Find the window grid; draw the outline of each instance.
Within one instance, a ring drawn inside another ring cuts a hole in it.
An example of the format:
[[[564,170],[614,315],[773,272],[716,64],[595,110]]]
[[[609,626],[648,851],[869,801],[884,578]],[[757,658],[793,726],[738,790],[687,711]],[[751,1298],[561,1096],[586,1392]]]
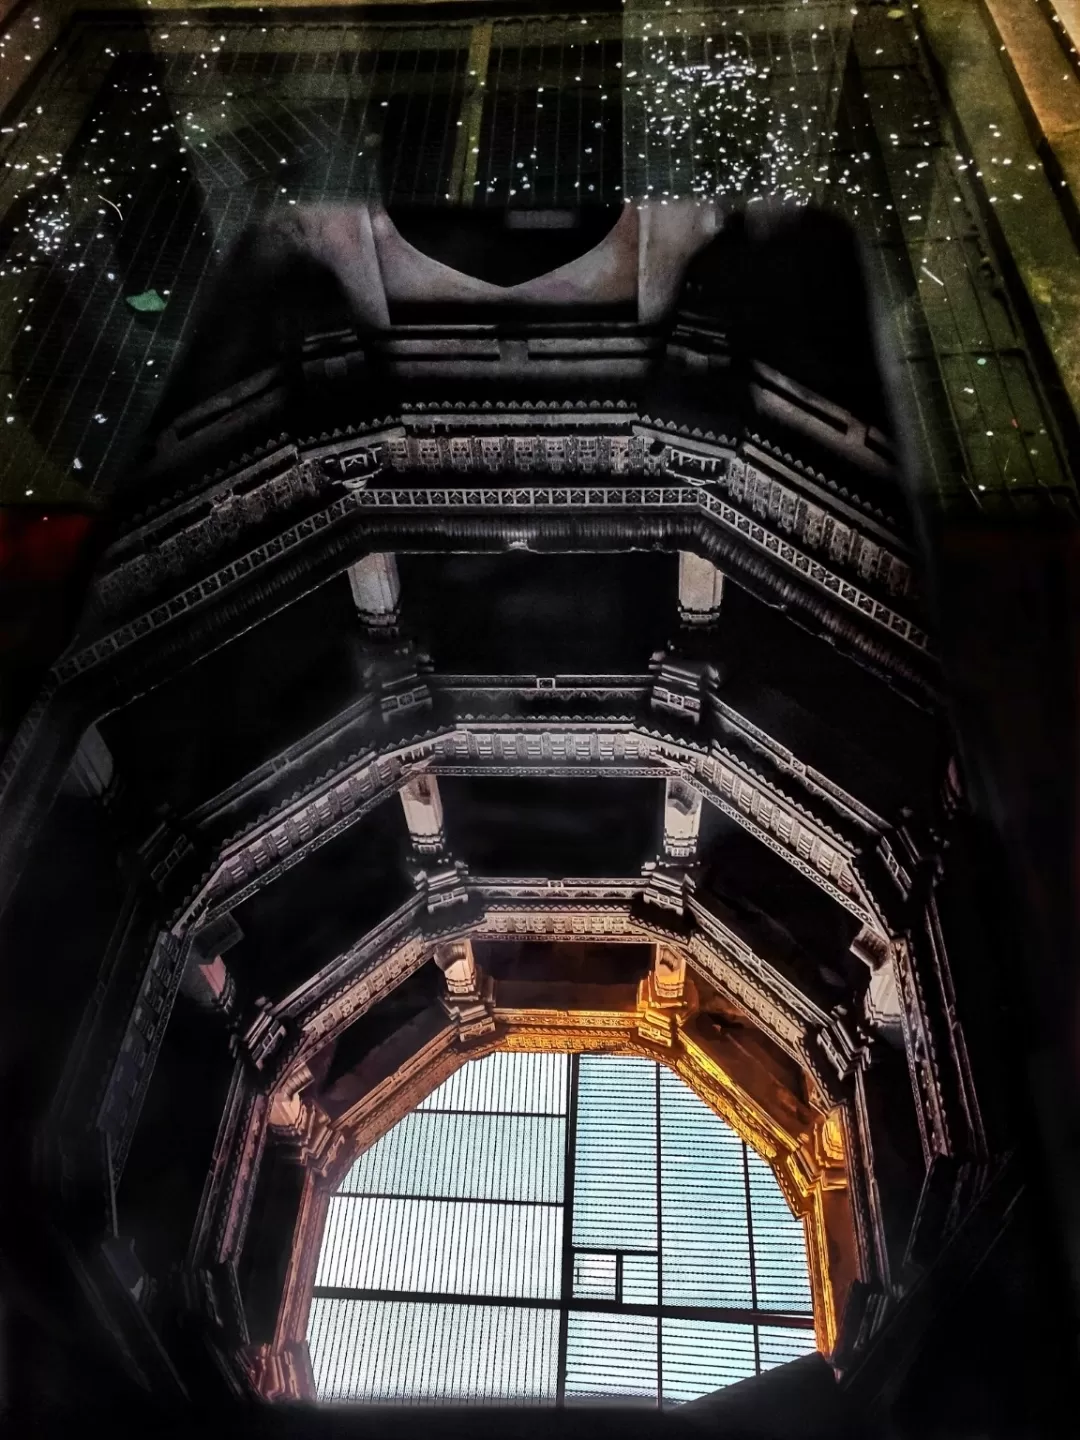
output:
[[[309,1339],[318,1399],[378,1403],[577,1405],[609,1400],[650,1406],[675,1405],[813,1350],[813,1319],[802,1225],[792,1215],[768,1166],[673,1074],[655,1062],[634,1057],[497,1053],[465,1066],[356,1161],[331,1201],[314,1286]]]

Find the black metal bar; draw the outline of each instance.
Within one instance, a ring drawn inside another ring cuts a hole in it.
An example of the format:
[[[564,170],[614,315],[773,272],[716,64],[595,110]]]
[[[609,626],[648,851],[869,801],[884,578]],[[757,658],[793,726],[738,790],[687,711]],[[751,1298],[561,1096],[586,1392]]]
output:
[[[662,1163],[661,1124],[661,1083],[660,1064],[655,1063],[655,1143],[657,1270],[657,1328],[656,1337],[657,1359],[657,1408],[662,1410],[663,1402],[662,1316],[663,1312],[663,1258]]]
[[[612,1246],[607,1247],[597,1246],[574,1246],[575,1255],[602,1255],[655,1257],[658,1252],[654,1249],[647,1249]],[[534,1202],[538,1203],[555,1203],[553,1202]]]
[[[479,1116],[505,1118],[517,1118],[540,1119],[544,1118],[565,1119],[565,1112],[544,1112],[527,1110],[515,1111],[484,1109],[458,1109],[447,1107],[419,1107],[411,1114],[423,1116],[432,1115]]]
[[[748,1154],[747,1144],[743,1141],[743,1166],[751,1287],[751,1304],[753,1309],[757,1310],[757,1284],[752,1211]],[[759,1337],[755,1325],[754,1334],[755,1373],[761,1374]]]
[[[314,1287],[314,1299],[351,1300],[367,1300],[429,1304],[450,1304],[504,1308],[555,1309],[567,1313],[623,1314],[716,1322],[732,1324],[749,1324],[813,1330],[814,1322],[812,1314],[794,1312],[774,1312],[735,1308],[687,1306],[666,1306],[615,1302],[596,1299],[568,1300],[426,1291],[401,1291],[338,1287]]]
[[[568,1068],[566,1143],[564,1170],[564,1202],[560,1304],[556,1389],[556,1406],[564,1407],[569,1333],[569,1314],[574,1278],[573,1222],[578,1103],[579,1057],[575,1054],[570,1057]]]
[[[428,1201],[440,1203],[458,1203],[475,1205],[518,1206],[545,1208],[560,1208],[562,1201],[527,1200],[514,1198],[498,1198],[468,1195],[442,1195],[415,1193],[372,1191],[337,1191],[334,1198],[385,1200]]]

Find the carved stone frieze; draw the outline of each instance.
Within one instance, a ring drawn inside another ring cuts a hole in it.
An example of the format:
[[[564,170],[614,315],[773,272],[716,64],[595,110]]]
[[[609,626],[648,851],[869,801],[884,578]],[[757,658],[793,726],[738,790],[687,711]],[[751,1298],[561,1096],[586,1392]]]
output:
[[[310,511],[300,525],[286,525],[267,559],[353,508],[417,508],[446,512],[464,507],[546,510],[615,506],[692,508],[801,575],[916,648],[926,649],[926,635],[891,606],[911,592],[911,570],[898,539],[868,515],[849,510],[843,516],[828,490],[758,449],[736,455],[729,442],[680,435],[660,423],[628,414],[604,416],[606,433],[581,434],[579,416],[546,414],[541,423],[549,433],[521,434],[522,412],[490,412],[485,416],[411,412],[391,435],[384,420],[372,434],[306,453],[285,446],[213,486],[207,504],[183,503],[123,537],[97,583],[99,603],[106,614],[118,614],[155,594],[162,594],[241,540],[245,531],[301,508]],[[394,473],[521,476],[525,484],[472,491],[400,491],[372,483]],[[632,491],[604,485],[583,490],[529,486],[533,474],[635,479]],[[106,651],[80,653],[79,670],[121,647],[125,641],[119,631],[101,642]],[[351,487],[322,510],[318,505],[343,479],[363,474],[364,488]],[[149,613],[151,627],[192,602],[183,589],[158,618]],[[228,568],[199,582],[204,597],[219,588]],[[657,490],[642,484],[652,474],[674,483]],[[257,548],[244,557],[242,574],[259,563]],[[540,415],[528,412],[534,428]]]
[[[881,914],[859,873],[857,843],[861,828],[848,814],[844,835],[725,746],[667,738],[631,723],[552,719],[530,722],[497,720],[465,722],[383,750],[361,755],[224,847],[215,867],[177,918],[173,931],[180,935],[196,921],[238,904],[315,849],[357,822],[391,793],[405,789],[415,778],[462,775],[597,776],[614,775],[675,781],[714,804],[866,924],[883,930]]]

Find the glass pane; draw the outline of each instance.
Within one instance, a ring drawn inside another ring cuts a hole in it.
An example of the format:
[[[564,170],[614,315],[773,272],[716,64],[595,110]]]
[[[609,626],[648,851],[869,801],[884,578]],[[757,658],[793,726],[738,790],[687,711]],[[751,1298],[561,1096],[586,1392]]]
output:
[[[759,1340],[761,1368],[765,1370],[812,1352],[816,1349],[814,1333],[812,1329],[783,1328],[763,1325],[759,1327]]]
[[[309,1320],[308,1337],[317,1397],[324,1401],[364,1401],[382,1403],[512,1403],[551,1404],[555,1401],[558,1346],[558,1310],[364,1300],[354,1301],[314,1299]]]
[[[615,1300],[617,1263],[615,1255],[610,1253],[578,1253],[574,1255],[573,1286],[573,1298],[585,1298]]]
[[[736,1133],[672,1073],[663,1069],[660,1077],[663,1235],[663,1304],[668,1305],[751,1307],[752,1299],[743,1145]]]
[[[560,1291],[562,1210],[561,1206],[500,1205],[420,1200],[334,1198],[331,1203],[324,1243],[315,1285],[359,1289],[556,1299]]]
[[[564,1114],[569,1060],[567,1055],[539,1053],[498,1052],[479,1060],[468,1062],[421,1103],[419,1110],[443,1109]]]
[[[748,1154],[758,1308],[811,1312],[812,1304],[803,1222],[791,1212],[771,1170],[756,1153]]]
[[[619,1400],[644,1399],[655,1403],[657,1384],[657,1320],[651,1317],[582,1313],[569,1315],[566,1382],[565,1391],[567,1403],[602,1397]]]
[[[565,1149],[565,1121],[542,1116],[451,1114],[417,1111],[406,1117],[356,1161],[340,1192],[559,1202],[562,1198]]]
[[[734,1325],[663,1318],[662,1325],[664,1402],[683,1402],[695,1399],[722,1387],[755,1374],[754,1327],[750,1325]]]
[[[573,1236],[574,1246],[656,1248],[656,1175],[655,1064],[642,1058],[582,1055],[579,1070]]]
[[[623,1260],[623,1277],[622,1300],[628,1304],[658,1304],[658,1261],[656,1255],[624,1255]]]

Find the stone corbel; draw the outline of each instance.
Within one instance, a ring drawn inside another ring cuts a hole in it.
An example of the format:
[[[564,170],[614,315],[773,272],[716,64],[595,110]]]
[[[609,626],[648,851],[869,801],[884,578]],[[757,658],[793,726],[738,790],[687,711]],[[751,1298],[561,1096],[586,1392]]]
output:
[[[660,859],[645,863],[641,869],[647,883],[643,892],[643,900],[652,905],[669,910],[680,916],[686,912],[687,892],[694,890],[693,880],[683,864]]]
[[[237,1002],[237,992],[234,978],[220,955],[204,960],[193,947],[187,962],[181,985],[182,990],[203,1009],[217,1014],[227,1021],[235,1017]]]
[[[845,1080],[857,1071],[867,1068],[873,1060],[871,1041],[873,1037],[860,1022],[849,1014],[846,1006],[838,1005],[833,1011],[827,1024],[820,1026],[817,1033],[819,1046],[833,1067],[840,1080]]]
[[[266,1401],[315,1401],[316,1395],[308,1346],[305,1340],[293,1340],[278,1346],[265,1344],[249,1347],[242,1358],[253,1388]]]
[[[825,1190],[846,1189],[848,1184],[843,1133],[843,1119],[839,1108],[834,1108],[827,1114],[817,1118],[811,1131],[799,1136],[799,1159],[811,1184]]]
[[[413,880],[425,903],[428,912],[433,914],[453,906],[467,903],[469,899],[468,878],[467,868],[463,862],[455,860],[444,850],[439,855],[427,857],[428,863],[414,867]]]
[[[372,658],[365,670],[364,679],[366,689],[379,696],[379,707],[384,720],[392,721],[397,715],[431,709],[433,704],[431,689],[415,649],[409,644],[398,644]]]
[[[275,1007],[267,997],[260,997],[255,1001],[256,1017],[242,1034],[233,1039],[234,1048],[245,1057],[257,1072],[263,1073],[286,1036],[287,1030],[286,1024],[275,1012]]]
[[[650,667],[654,675],[650,697],[651,708],[675,715],[695,726],[701,721],[703,703],[703,691],[717,680],[715,668],[703,662],[678,658],[665,651],[654,657]]]
[[[314,1078],[311,1069],[302,1062],[277,1086],[272,1097],[268,1117],[268,1124],[283,1136],[298,1136],[306,1131],[307,1121],[305,1104],[300,1093]]]

